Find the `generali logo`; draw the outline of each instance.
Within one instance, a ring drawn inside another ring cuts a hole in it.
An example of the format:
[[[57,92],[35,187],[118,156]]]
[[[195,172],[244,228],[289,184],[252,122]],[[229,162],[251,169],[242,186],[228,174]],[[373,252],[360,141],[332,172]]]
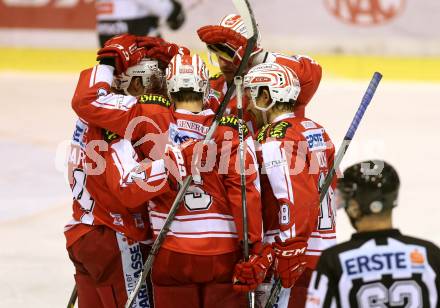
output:
[[[353,25],[366,26],[370,26],[382,24],[390,21],[398,16],[403,10],[405,6],[405,0],[324,0],[327,8],[335,17],[342,21]]]

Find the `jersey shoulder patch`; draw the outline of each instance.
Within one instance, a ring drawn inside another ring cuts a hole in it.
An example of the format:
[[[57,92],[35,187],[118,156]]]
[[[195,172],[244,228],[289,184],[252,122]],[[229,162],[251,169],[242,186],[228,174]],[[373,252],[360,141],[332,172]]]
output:
[[[292,124],[288,122],[284,121],[280,121],[272,125],[267,137],[279,139],[283,139],[286,135],[288,128],[292,127]]]
[[[103,137],[105,141],[110,143],[111,142],[119,138],[119,134],[118,136],[117,134],[105,129],[102,129]]]
[[[266,124],[262,127],[261,127],[257,134],[257,138],[256,138],[258,142],[260,142],[264,141],[267,137],[267,132],[270,126],[270,124]]]
[[[138,102],[141,104],[152,104],[164,106],[164,107],[168,108],[172,105],[171,104],[170,100],[165,97],[160,95],[151,94],[148,94],[140,96]]]
[[[227,126],[232,128],[238,131],[239,129],[239,120],[236,116],[232,115],[228,115],[222,117],[219,122],[219,126]],[[244,123],[242,124],[243,134],[245,136],[247,136],[249,132],[249,130],[246,124]]]

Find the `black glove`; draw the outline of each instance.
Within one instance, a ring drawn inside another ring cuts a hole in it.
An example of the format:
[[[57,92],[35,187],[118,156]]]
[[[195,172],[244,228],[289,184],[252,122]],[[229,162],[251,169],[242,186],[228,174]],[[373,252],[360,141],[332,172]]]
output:
[[[185,20],[185,15],[181,3],[175,0],[171,0],[173,4],[173,10],[169,16],[166,21],[170,29],[175,30],[179,29],[183,24]]]

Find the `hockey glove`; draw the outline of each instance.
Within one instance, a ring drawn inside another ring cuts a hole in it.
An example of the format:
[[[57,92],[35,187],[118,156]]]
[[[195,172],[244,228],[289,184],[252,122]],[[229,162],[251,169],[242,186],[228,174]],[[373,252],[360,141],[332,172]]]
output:
[[[274,243],[272,244],[276,258],[275,263],[275,269],[276,275],[280,277],[282,286],[285,288],[291,288],[304,271],[306,265],[305,252],[307,248],[307,243],[306,239],[301,237],[290,239],[284,242],[277,236]]]
[[[181,3],[175,0],[171,0],[171,1],[173,5],[173,9],[166,21],[169,28],[173,30],[176,30],[180,28],[183,24],[185,20],[185,16],[182,5]]]
[[[233,289],[240,292],[248,292],[256,289],[258,285],[262,283],[266,276],[268,270],[271,266],[274,259],[274,255],[273,251],[272,246],[267,244],[265,245],[259,243],[258,245],[254,245],[254,248],[247,262],[243,261],[235,265],[234,273],[233,278]]]
[[[97,53],[97,60],[102,64],[113,64],[115,68],[115,74],[118,75],[126,71],[128,67],[135,65],[145,56],[144,48],[138,48],[136,37],[133,35],[127,34],[123,34],[114,37],[110,39],[105,43],[103,48],[99,49]]]
[[[248,40],[243,36],[232,29],[221,26],[209,25],[211,26],[205,26],[198,29],[197,32],[201,40],[206,43],[208,48],[219,56],[228,61],[233,62],[237,67],[240,63],[244,54],[247,43]],[[257,46],[255,46],[251,54],[251,57],[263,50]]]
[[[190,50],[185,47],[176,45],[177,44],[170,43],[166,43],[166,44],[158,46],[156,46],[152,48],[146,52],[146,56],[150,58],[156,59],[159,61],[161,68],[166,68],[170,62],[173,57],[179,53],[183,55],[184,54],[190,54]]]

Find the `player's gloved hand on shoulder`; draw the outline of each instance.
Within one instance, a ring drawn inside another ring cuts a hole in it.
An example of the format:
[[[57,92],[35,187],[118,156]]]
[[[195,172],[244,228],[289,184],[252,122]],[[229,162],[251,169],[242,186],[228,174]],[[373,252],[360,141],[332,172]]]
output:
[[[171,0],[171,1],[173,5],[173,9],[166,21],[169,28],[173,30],[176,30],[180,28],[183,24],[185,20],[185,13],[184,13],[182,4],[178,1],[174,0]]]
[[[108,40],[101,49],[98,50],[97,55],[97,60],[102,64],[106,64],[115,66],[115,74],[118,75],[126,71],[128,67],[135,65],[145,56],[145,52],[143,48],[139,48],[137,44],[136,36],[128,34],[123,34],[114,37]]]
[[[163,68],[167,67],[173,57],[179,53],[183,55],[185,54],[189,55],[190,53],[189,49],[185,47],[172,43],[167,43],[153,47],[150,49],[146,51],[146,56],[150,58],[156,59],[160,62],[160,66]]]
[[[266,276],[268,270],[271,266],[274,260],[274,253],[271,245],[267,244],[257,243],[252,246],[251,254],[248,261],[243,261],[235,265],[233,277],[233,289],[240,292],[248,292],[256,289],[258,285],[262,283]]]
[[[197,31],[198,35],[201,40],[207,44],[208,49],[209,49],[224,59],[234,63],[235,65],[239,65],[243,57],[248,40],[244,36],[229,28],[217,25],[210,25],[199,28]],[[252,56],[261,51],[262,49],[257,46],[255,46],[250,56]]]
[[[289,239],[284,242],[277,236],[274,243],[272,245],[276,259],[275,262],[275,273],[281,279],[281,283],[284,288],[291,288],[304,271],[307,263],[306,261],[305,254],[307,247],[307,239],[300,237]]]

